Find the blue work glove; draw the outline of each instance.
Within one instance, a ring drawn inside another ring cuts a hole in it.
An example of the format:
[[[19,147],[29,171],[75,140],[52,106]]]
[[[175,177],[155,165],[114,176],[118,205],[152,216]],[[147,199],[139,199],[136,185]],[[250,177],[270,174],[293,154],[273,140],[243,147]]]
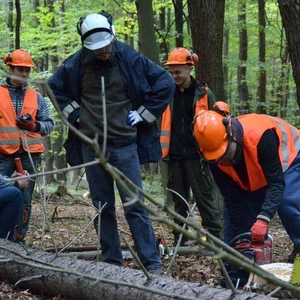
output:
[[[136,110],[132,111],[129,111],[129,114],[127,115],[126,122],[129,126],[133,127],[140,122],[144,121],[143,120],[139,114]]]
[[[16,125],[19,129],[26,130],[32,132],[36,132],[37,126],[35,122],[33,120],[30,114],[24,114],[26,115],[22,115],[19,119],[18,117],[16,121]]]

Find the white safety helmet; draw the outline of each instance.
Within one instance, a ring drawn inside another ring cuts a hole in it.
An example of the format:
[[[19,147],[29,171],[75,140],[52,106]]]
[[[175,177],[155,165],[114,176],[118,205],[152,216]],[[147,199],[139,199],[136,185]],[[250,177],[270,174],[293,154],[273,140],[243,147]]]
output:
[[[115,29],[112,23],[112,19],[107,17],[100,13],[96,13],[85,16],[87,17],[80,18],[78,25],[78,31],[81,36],[81,39],[84,46],[85,47],[90,50],[94,50],[99,49],[105,47],[111,43],[115,36]]]

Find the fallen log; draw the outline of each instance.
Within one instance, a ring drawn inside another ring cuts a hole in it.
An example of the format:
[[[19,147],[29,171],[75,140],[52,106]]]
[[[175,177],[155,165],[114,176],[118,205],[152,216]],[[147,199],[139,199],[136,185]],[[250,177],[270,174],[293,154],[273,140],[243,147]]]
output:
[[[230,290],[193,283],[175,280],[165,276],[155,276],[149,279],[142,271],[133,269],[120,267],[100,262],[97,263],[83,260],[73,259],[69,257],[56,256],[37,249],[29,249],[26,251],[22,245],[10,242],[6,240],[0,239],[0,280],[7,280],[21,288],[28,289],[52,296],[58,295],[66,297],[70,299],[83,299],[87,300],[104,299],[118,299],[122,300],[143,299],[203,299],[216,300],[237,299],[241,300],[252,299],[256,300],[275,299],[273,298],[248,292],[238,291],[234,296]]]
[[[199,247],[184,246],[180,246],[177,251],[177,255],[191,255],[195,254],[200,255],[198,254],[206,256],[205,255],[207,254],[207,250],[199,248]],[[63,250],[63,253],[69,252],[74,253],[79,253],[88,251],[89,252],[97,251],[97,245],[92,245],[90,246],[71,246]],[[52,248],[48,248],[44,249],[44,251],[49,252],[53,252],[57,251],[60,252],[63,248],[56,248],[50,247]],[[122,250],[127,251],[129,251],[125,243],[124,245],[121,245]],[[175,248],[175,247],[170,247],[169,250],[170,248],[174,254]],[[131,248],[135,249],[134,246]]]

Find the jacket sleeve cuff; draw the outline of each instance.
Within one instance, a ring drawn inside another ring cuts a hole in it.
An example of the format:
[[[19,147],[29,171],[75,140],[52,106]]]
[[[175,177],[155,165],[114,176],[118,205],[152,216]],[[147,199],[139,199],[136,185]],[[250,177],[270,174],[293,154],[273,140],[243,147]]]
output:
[[[41,124],[39,122],[35,122],[36,127],[35,132],[39,133],[41,128]]]
[[[137,111],[142,118],[147,122],[151,124],[152,123],[157,119],[153,114],[148,111],[150,110],[147,110],[143,105],[141,106],[137,109]]]
[[[257,218],[257,219],[261,219],[267,221],[269,224],[270,222],[270,218],[269,218],[266,216],[262,215],[258,215]]]

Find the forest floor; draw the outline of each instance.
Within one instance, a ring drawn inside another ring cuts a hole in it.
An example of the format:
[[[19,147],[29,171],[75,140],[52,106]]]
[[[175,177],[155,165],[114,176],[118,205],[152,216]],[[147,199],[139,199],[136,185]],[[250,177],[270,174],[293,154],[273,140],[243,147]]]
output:
[[[89,247],[96,246],[97,242],[96,235],[92,221],[95,215],[95,211],[90,204],[91,200],[78,196],[67,195],[59,196],[53,193],[48,195],[46,209],[48,221],[52,232],[56,247],[61,248],[65,247],[68,243],[75,239],[71,247]],[[204,256],[201,254],[178,255],[169,275],[175,279],[191,282],[198,282],[212,286],[220,286],[223,278],[220,272],[220,268],[216,259],[211,256]],[[44,222],[44,215],[42,206],[38,200],[34,200],[33,209],[29,232],[26,238],[26,242],[27,246],[45,250],[53,247],[51,235]],[[273,262],[287,262],[288,256],[292,250],[292,244],[278,217],[276,215],[270,226],[270,234],[273,238]],[[50,299],[66,299],[59,296],[55,297],[50,297],[33,294],[28,290],[13,289],[13,285],[6,282],[0,282],[0,300],[5,299],[19,299],[23,300],[32,299],[37,299],[41,300]],[[130,233],[125,219],[120,201],[117,201],[117,208],[119,229],[123,239],[125,237],[129,244],[133,245]],[[172,230],[165,226],[155,222],[153,224],[156,234],[162,233],[169,248],[173,246],[173,239]],[[138,268],[138,264],[132,259],[125,260],[125,267]],[[164,272],[168,268],[171,258],[167,256],[162,256]],[[197,211],[195,211],[196,220],[198,220],[200,226],[200,217]],[[206,250],[201,246],[197,246],[201,250]],[[88,222],[90,225],[86,228]],[[83,227],[85,229],[82,234]]]

